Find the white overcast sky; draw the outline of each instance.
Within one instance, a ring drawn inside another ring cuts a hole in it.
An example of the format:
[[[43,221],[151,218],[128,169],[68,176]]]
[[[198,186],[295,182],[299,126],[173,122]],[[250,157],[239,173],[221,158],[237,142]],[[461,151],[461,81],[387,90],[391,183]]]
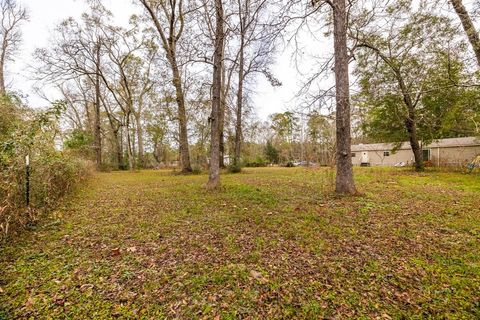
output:
[[[48,102],[35,93],[32,87],[33,83],[29,78],[28,65],[33,63],[32,54],[36,48],[48,46],[54,28],[63,20],[68,17],[78,17],[88,9],[85,0],[17,0],[28,9],[31,20],[23,25],[23,41],[22,48],[18,53],[14,62],[7,67],[7,77],[10,89],[22,92],[27,95],[27,99],[30,105],[38,107],[48,106]],[[298,90],[301,78],[297,73],[296,69],[291,61],[291,52],[283,51],[278,53],[275,64],[271,69],[283,84],[281,87],[274,88],[262,77],[258,77],[254,91],[253,101],[255,110],[260,117],[265,119],[271,113],[285,111],[293,107],[295,103],[294,97]],[[104,4],[113,12],[117,24],[127,24],[129,17],[136,12],[140,12],[141,8],[133,4],[132,0],[103,0]],[[50,100],[61,98],[59,94],[48,88],[43,89]]]

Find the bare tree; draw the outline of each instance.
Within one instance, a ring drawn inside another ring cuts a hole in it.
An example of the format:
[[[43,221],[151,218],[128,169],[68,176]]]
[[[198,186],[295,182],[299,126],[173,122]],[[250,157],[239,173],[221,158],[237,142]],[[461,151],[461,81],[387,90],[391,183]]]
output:
[[[98,167],[101,162],[101,109],[103,107],[111,128],[117,155],[117,163],[119,168],[123,168],[123,141],[122,137],[124,129],[126,140],[126,148],[129,168],[134,170],[136,159],[136,149],[141,164],[143,162],[144,144],[144,130],[141,119],[145,105],[149,102],[149,95],[153,86],[151,74],[152,64],[156,56],[157,46],[150,41],[146,41],[147,34],[140,33],[141,37],[137,37],[138,24],[133,23],[130,29],[113,26],[99,18],[103,12],[101,7],[95,7],[92,15],[84,14],[80,23],[72,19],[65,20],[57,29],[55,43],[48,49],[38,50],[36,54],[42,65],[37,74],[45,81],[55,83],[73,81],[79,82],[81,78],[87,80],[91,85],[81,89],[92,90],[92,95],[86,95],[94,106],[92,131],[94,138],[94,146]]]
[[[1,40],[0,57],[0,95],[6,95],[5,74],[5,66],[7,61],[13,59],[13,55],[18,48],[22,36],[20,28],[22,22],[29,19],[26,9],[20,5],[14,0],[2,0],[0,3],[1,16],[0,33]]]
[[[313,19],[321,13],[329,12],[334,19],[327,19],[327,25],[333,25],[334,54],[333,54],[335,81],[336,146],[336,192],[339,194],[355,194],[356,190],[353,177],[353,167],[351,159],[351,115],[350,98],[349,65],[350,58],[347,43],[347,36],[349,13],[351,7],[355,1],[348,1],[348,8],[347,5],[347,0],[313,0],[307,4],[302,1],[292,1],[287,4],[285,12],[287,12],[296,6],[299,6],[303,12],[293,16],[286,15],[283,21],[299,21],[300,25],[291,39],[296,42],[299,36],[299,31],[303,28],[308,26],[307,20]],[[313,81],[328,72],[331,59],[327,59],[326,63],[321,64],[318,72],[306,82],[305,88],[309,88]],[[315,102],[327,97],[323,92],[319,97],[315,96]],[[316,24],[321,23],[316,20]],[[326,8],[330,10],[322,10]]]
[[[98,72],[108,92],[120,108],[124,116],[124,123],[126,131],[127,145],[128,165],[131,170],[135,168],[135,134],[138,147],[138,159],[143,166],[144,154],[144,129],[142,123],[143,110],[154,85],[151,77],[152,63],[156,56],[157,48],[143,38],[137,39],[134,33],[128,31],[123,28],[110,26],[104,28],[105,37],[104,48],[105,53],[108,58],[108,64]],[[133,126],[134,135],[130,132]]]
[[[239,44],[235,63],[238,67],[237,91],[236,95],[234,155],[233,165],[239,168],[240,164],[242,140],[242,119],[244,110],[245,92],[245,84],[248,78],[251,74],[258,73],[264,74],[270,83],[274,86],[278,86],[282,84],[268,71],[268,66],[271,62],[271,56],[274,51],[274,43],[277,32],[275,32],[272,21],[266,20],[261,18],[267,8],[267,0],[247,0],[245,1],[237,0],[238,12],[238,37]]]
[[[223,66],[224,44],[225,33],[224,26],[224,12],[222,0],[215,0],[216,23],[215,40],[215,46],[213,72],[212,95],[212,112],[209,120],[211,124],[211,147],[210,158],[209,179],[207,185],[206,185],[208,189],[214,189],[220,186],[220,163],[219,159],[220,151],[220,127],[219,120],[222,96],[222,72]]]
[[[229,25],[229,21],[233,14],[224,8],[224,23],[226,27],[224,32],[223,53],[224,61],[221,73],[222,84],[221,88],[221,101],[219,113],[219,131],[220,135],[219,140],[219,164],[220,168],[224,168],[225,164],[224,160],[225,156],[225,133],[226,117],[229,110],[228,100],[231,87],[232,79],[236,66],[234,59],[228,59],[229,55],[230,43],[229,41],[233,39],[232,34],[232,30]],[[211,0],[203,0],[198,3],[201,10],[196,11],[198,21],[202,21],[205,27],[198,31],[199,34],[193,39],[191,45],[194,49],[189,51],[190,59],[192,62],[205,64],[213,66],[213,54],[211,57],[212,48],[215,48],[216,30],[214,23],[215,11],[215,6],[210,5]]]
[[[98,36],[97,41],[95,48],[95,85],[95,114],[94,137],[94,142],[95,156],[97,169],[101,169],[102,161],[102,149],[101,126],[101,116],[100,112],[101,94],[100,72],[101,68],[101,60],[102,38]]]
[[[55,42],[51,48],[47,49],[37,49],[35,55],[38,61],[41,62],[41,67],[35,70],[37,79],[45,82],[56,83],[81,78],[86,78],[92,85],[94,92],[94,97],[91,102],[94,104],[94,124],[93,128],[95,157],[97,168],[100,169],[102,163],[101,126],[100,112],[101,106],[101,87],[100,70],[102,69],[101,62],[104,39],[102,32],[103,19],[111,14],[103,7],[92,7],[93,15],[86,14],[82,15],[83,23],[81,24],[71,18],[66,20],[56,28],[56,37]]]
[[[160,36],[161,43],[165,51],[167,59],[170,65],[173,78],[172,82],[175,88],[176,94],[176,100],[178,108],[179,138],[180,153],[182,172],[187,173],[192,171],[190,160],[188,137],[184,87],[183,89],[181,72],[177,57],[177,44],[183,33],[185,25],[185,19],[184,4],[183,0],[159,1],[143,0],[139,0],[141,4],[145,7]]]

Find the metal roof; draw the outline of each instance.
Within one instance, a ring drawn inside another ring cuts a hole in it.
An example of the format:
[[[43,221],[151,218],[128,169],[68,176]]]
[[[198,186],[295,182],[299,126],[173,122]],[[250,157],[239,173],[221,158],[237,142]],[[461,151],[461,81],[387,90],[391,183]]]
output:
[[[461,138],[455,138],[441,139],[437,140],[426,146],[423,148],[442,148],[459,147],[476,146],[480,146],[480,138],[476,137],[465,137]],[[351,149],[352,152],[367,151],[384,151],[393,150],[395,143],[377,143],[375,144],[364,144],[352,145]],[[409,142],[403,142],[398,150],[410,150],[411,147]]]

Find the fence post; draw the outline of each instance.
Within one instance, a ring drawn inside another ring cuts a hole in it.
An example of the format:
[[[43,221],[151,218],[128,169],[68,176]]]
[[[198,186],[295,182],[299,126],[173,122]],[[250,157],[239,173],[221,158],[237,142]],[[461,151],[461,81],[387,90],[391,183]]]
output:
[[[26,165],[26,189],[25,193],[26,201],[26,206],[29,207],[30,205],[30,159],[29,155],[26,155],[25,159]]]

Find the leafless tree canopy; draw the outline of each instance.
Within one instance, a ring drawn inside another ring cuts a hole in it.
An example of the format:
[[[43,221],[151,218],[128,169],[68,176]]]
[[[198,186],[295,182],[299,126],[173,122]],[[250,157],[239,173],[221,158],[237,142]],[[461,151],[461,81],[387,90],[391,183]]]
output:
[[[0,94],[5,95],[5,68],[7,61],[13,61],[15,57],[14,56],[19,47],[22,39],[21,26],[22,22],[29,20],[27,10],[14,0],[2,0],[0,3],[1,16],[0,33],[1,40],[0,63]]]

